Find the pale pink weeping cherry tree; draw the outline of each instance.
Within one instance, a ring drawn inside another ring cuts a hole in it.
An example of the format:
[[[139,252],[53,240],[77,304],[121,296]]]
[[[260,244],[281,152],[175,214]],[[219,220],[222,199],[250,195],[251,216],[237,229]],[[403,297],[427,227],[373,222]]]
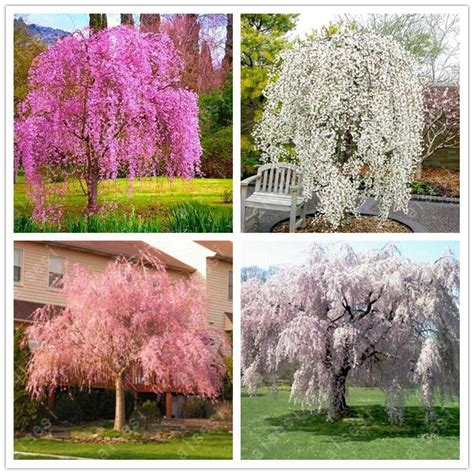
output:
[[[199,169],[201,150],[199,135],[197,95],[179,86],[182,70],[182,60],[169,37],[164,34],[140,32],[129,25],[95,32],[88,30],[78,32],[59,41],[35,59],[29,73],[29,94],[19,107],[19,116],[15,121],[15,165],[17,169],[21,166],[30,185],[34,206],[33,218],[45,222],[60,222],[62,207],[54,198],[48,186],[65,178],[74,177],[84,181],[87,191],[89,213],[98,212],[98,185],[101,180],[117,177],[120,173],[132,178],[157,174],[192,178]],[[58,194],[58,186],[52,190]]]
[[[387,412],[391,423],[402,423],[404,415],[404,392],[406,388],[419,386],[427,417],[434,417],[434,398],[458,395],[459,381],[459,262],[448,253],[432,264],[413,262],[402,256],[395,245],[389,244],[382,249],[358,254],[349,246],[342,246],[337,254],[315,245],[307,262],[278,273],[265,282],[254,279],[247,280],[242,287],[242,350],[243,382],[252,393],[265,378],[277,375],[285,361],[296,365],[290,398],[313,409],[326,410],[328,419],[343,417],[351,412],[345,401],[349,381],[355,385],[369,382],[381,388],[385,394]]]
[[[26,331],[25,342],[33,339],[36,343],[28,368],[28,391],[38,399],[51,390],[62,387],[77,386],[84,389],[108,384],[116,390],[116,409],[114,429],[121,430],[126,423],[125,416],[124,390],[134,385],[134,377],[140,376],[140,383],[151,386],[157,394],[171,391],[207,397],[219,397],[225,367],[222,355],[227,343],[224,334],[208,328],[203,284],[192,278],[170,278],[162,265],[151,257],[135,264],[122,259],[109,263],[105,271],[93,273],[79,265],[69,269],[64,279],[63,293],[68,304],[60,311],[49,306],[38,309],[33,316],[33,323]]]

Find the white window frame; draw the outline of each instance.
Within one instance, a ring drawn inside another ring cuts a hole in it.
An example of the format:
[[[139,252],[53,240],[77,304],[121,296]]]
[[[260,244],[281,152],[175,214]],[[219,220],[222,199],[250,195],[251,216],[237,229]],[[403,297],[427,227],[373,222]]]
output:
[[[58,291],[62,290],[63,286],[63,282],[61,282],[61,286],[55,286],[51,285],[50,278],[50,274],[55,272],[50,272],[50,264],[51,258],[58,258],[62,259],[63,263],[63,270],[62,277],[64,278],[66,271],[66,258],[62,256],[53,254],[48,254],[47,273],[47,285],[48,289],[54,291]]]
[[[14,284],[17,285],[21,285],[23,284],[24,264],[24,249],[20,247],[14,247],[14,268],[16,267],[15,262],[15,252],[18,251],[21,253],[19,269],[20,267],[20,278],[17,282],[14,278]]]

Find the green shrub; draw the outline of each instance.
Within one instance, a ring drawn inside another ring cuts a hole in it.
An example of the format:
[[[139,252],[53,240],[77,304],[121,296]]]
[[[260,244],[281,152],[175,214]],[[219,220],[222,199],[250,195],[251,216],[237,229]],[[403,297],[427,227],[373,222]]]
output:
[[[220,178],[232,178],[233,164],[233,157],[232,153],[233,149],[233,135],[232,126],[229,126],[212,133],[203,133],[201,140],[201,144],[203,149],[203,153],[201,161],[201,170],[205,177]]]
[[[150,424],[155,423],[161,423],[162,417],[157,403],[151,400],[147,400],[135,411],[132,413],[131,417],[138,426],[145,430],[145,431],[149,429]]]
[[[197,232],[207,232],[211,233],[220,232],[232,232],[232,214],[228,215],[221,215],[217,213],[210,207],[205,205],[189,204],[185,203],[177,206],[171,209],[170,217],[168,223],[168,230],[171,232],[182,233]]]
[[[434,195],[436,194],[434,188],[429,184],[421,182],[415,181],[410,183],[412,193],[414,194],[429,195]]]
[[[32,399],[26,390],[27,376],[27,366],[30,356],[30,351],[28,347],[20,347],[25,335],[24,329],[20,327],[15,329],[14,338],[14,427],[15,431],[26,431],[32,428],[36,425],[41,425],[41,420],[47,419],[47,411],[41,403]]]
[[[228,401],[224,401],[215,406],[215,411],[211,417],[210,418],[211,420],[220,421],[232,421],[233,417],[233,412],[232,403]]]
[[[226,356],[224,360],[226,367],[226,372],[223,381],[222,399],[226,400],[232,400],[233,396],[233,358],[230,356]]]
[[[201,143],[203,150],[203,154],[201,162],[201,170],[205,176],[215,178],[232,178],[232,102],[233,98],[232,91],[232,76],[229,74],[223,87],[202,95],[199,100],[200,114]]]
[[[183,407],[183,418],[206,418],[206,400],[202,398],[194,397],[187,397],[184,402]]]

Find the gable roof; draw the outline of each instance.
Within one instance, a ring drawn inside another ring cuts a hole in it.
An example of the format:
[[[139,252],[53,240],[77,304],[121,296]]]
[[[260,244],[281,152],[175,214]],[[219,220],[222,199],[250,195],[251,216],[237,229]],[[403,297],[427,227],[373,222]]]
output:
[[[215,258],[219,258],[225,260],[233,260],[233,249],[231,241],[213,241],[209,240],[203,241],[199,240],[194,242],[200,245],[215,253]]]
[[[42,241],[47,244],[70,248],[79,251],[112,257],[122,256],[129,259],[135,259],[147,253],[161,261],[168,269],[191,273],[195,271],[195,268],[190,266],[166,253],[142,241]]]

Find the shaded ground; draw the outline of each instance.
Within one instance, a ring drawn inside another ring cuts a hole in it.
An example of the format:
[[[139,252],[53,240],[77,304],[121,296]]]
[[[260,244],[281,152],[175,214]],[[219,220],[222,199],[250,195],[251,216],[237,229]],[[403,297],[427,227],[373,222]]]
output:
[[[390,425],[384,409],[383,393],[379,389],[353,388],[349,391],[348,403],[355,413],[353,417],[328,423],[324,416],[300,409],[300,407],[289,402],[289,389],[282,389],[276,395],[267,388],[262,388],[257,397],[246,396],[244,388],[241,403],[241,433],[242,459],[459,459],[459,403],[447,403],[445,408],[436,407],[437,419],[429,425],[425,423],[424,410],[420,405],[418,396],[414,393],[408,398],[405,419],[403,425]]]

